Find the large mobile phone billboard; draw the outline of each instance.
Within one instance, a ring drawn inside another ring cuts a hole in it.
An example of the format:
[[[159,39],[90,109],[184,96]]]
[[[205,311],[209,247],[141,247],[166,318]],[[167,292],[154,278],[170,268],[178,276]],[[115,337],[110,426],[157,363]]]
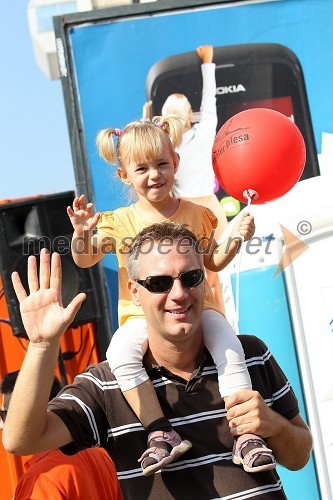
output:
[[[106,127],[121,128],[130,121],[141,117],[143,103],[148,99],[153,99],[153,112],[159,113],[165,94],[179,91],[189,96],[194,110],[199,107],[201,87],[200,62],[195,53],[195,47],[205,44],[213,44],[216,69],[219,125],[233,114],[248,107],[270,107],[286,114],[294,120],[302,132],[307,145],[307,164],[303,176],[319,175],[317,153],[321,153],[323,136],[327,140],[333,131],[333,101],[332,97],[333,61],[331,50],[333,43],[333,5],[331,0],[282,0],[266,1],[204,2],[196,0],[190,2],[182,1],[159,2],[131,5],[55,18],[55,26],[59,61],[62,78],[78,192],[84,192],[94,201],[96,210],[110,210],[131,203],[131,196],[116,177],[115,170],[104,163],[97,154],[95,140],[97,131]],[[104,258],[105,269],[116,272],[118,263],[112,255]],[[114,275],[114,287],[118,283]]]
[[[160,2],[127,6],[56,18],[56,31],[58,51],[63,82],[78,189],[93,197],[96,210],[109,210],[130,203],[130,198],[110,168],[98,157],[94,141],[97,131],[105,127],[122,127],[131,120],[141,117],[143,103],[148,99],[153,98],[153,113],[160,113],[162,101],[167,94],[176,91],[188,94],[194,109],[199,107],[201,87],[200,62],[195,53],[197,45],[208,44],[214,45],[214,61],[217,65],[217,102],[220,125],[233,114],[248,107],[270,107],[291,116],[302,131],[307,147],[307,163],[304,176],[318,175],[317,153],[321,152],[323,134],[333,132],[333,101],[331,94],[333,75],[333,60],[330,53],[333,40],[333,6],[331,0],[276,0],[249,2]]]
[[[107,165],[99,158],[95,144],[96,132],[105,127],[121,128],[130,121],[141,117],[143,103],[149,99],[153,99],[153,113],[160,114],[162,101],[169,93],[180,92],[189,96],[194,110],[199,108],[201,87],[200,62],[195,53],[196,46],[209,44],[213,46],[216,65],[218,115],[220,125],[234,113],[250,107],[267,107],[278,110],[291,117],[299,127],[305,139],[307,150],[305,177],[319,174],[317,154],[323,155],[322,142],[327,145],[333,132],[333,100],[332,96],[333,62],[331,51],[333,44],[333,4],[331,0],[219,1],[179,0],[122,6],[93,12],[68,15],[54,19],[57,44],[78,192],[85,193],[99,211],[112,210],[132,202],[131,196],[116,177],[114,168]],[[117,317],[117,262],[114,256],[105,256],[103,263],[111,299],[113,324]],[[312,466],[292,476],[295,490],[302,485],[309,496],[298,495],[311,500],[319,497]],[[333,167],[333,162],[322,157],[320,165]]]

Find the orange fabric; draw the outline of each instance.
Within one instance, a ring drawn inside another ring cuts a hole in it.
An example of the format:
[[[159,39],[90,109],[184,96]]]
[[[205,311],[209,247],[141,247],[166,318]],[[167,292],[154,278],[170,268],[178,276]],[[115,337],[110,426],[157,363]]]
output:
[[[14,500],[25,500],[29,499],[36,500],[56,500],[60,499],[81,500],[122,500],[122,496],[114,465],[110,458],[98,448],[92,448],[82,451],[72,456],[68,456],[57,450],[37,454],[25,463],[25,473],[21,478],[16,488]]]

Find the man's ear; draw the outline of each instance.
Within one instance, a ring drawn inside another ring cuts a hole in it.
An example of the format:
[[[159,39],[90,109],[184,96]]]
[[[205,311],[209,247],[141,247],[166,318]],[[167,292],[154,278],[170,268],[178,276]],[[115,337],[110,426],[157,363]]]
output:
[[[175,152],[174,157],[174,173],[175,175],[177,171],[179,166],[180,156],[177,152]]]
[[[141,306],[141,303],[139,297],[139,292],[138,283],[132,280],[129,280],[128,283],[128,289],[131,295],[132,301],[136,306]]]
[[[127,175],[126,171],[120,168],[118,168],[117,171],[117,175],[121,181],[127,185],[131,185],[131,182]]]

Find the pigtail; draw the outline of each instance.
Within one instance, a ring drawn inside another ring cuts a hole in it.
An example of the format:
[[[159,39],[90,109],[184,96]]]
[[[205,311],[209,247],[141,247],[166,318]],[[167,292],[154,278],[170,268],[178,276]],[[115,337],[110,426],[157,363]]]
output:
[[[181,144],[184,131],[185,124],[184,120],[181,116],[174,114],[170,114],[163,116],[156,116],[152,119],[152,123],[159,127],[168,135],[172,142],[174,148],[176,148]]]
[[[115,145],[113,135],[120,136],[119,129],[107,128],[99,131],[96,137],[96,145],[98,149],[100,157],[104,159],[108,164],[115,165],[117,162],[117,157]]]

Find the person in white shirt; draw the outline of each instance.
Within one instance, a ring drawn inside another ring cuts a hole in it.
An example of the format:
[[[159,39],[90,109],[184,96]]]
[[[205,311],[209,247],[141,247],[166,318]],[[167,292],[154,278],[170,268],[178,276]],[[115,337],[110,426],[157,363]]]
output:
[[[180,156],[179,168],[175,176],[175,181],[173,189],[173,195],[178,198],[185,198],[197,204],[202,205],[212,210],[218,220],[218,226],[215,235],[217,242],[228,222],[223,208],[214,192],[215,182],[215,176],[212,164],[212,154],[213,144],[216,134],[217,121],[215,64],[213,62],[213,48],[210,44],[197,47],[196,52],[202,63],[201,68],[203,81],[202,96],[200,111],[200,119],[198,123],[193,123],[193,114],[191,105],[187,98],[184,94],[175,93],[168,96],[162,108],[162,115],[176,114],[182,117],[185,123],[185,129],[182,142],[176,150]],[[223,298],[221,288],[217,274],[208,270],[206,277],[214,293],[215,298],[220,306],[224,308]]]

